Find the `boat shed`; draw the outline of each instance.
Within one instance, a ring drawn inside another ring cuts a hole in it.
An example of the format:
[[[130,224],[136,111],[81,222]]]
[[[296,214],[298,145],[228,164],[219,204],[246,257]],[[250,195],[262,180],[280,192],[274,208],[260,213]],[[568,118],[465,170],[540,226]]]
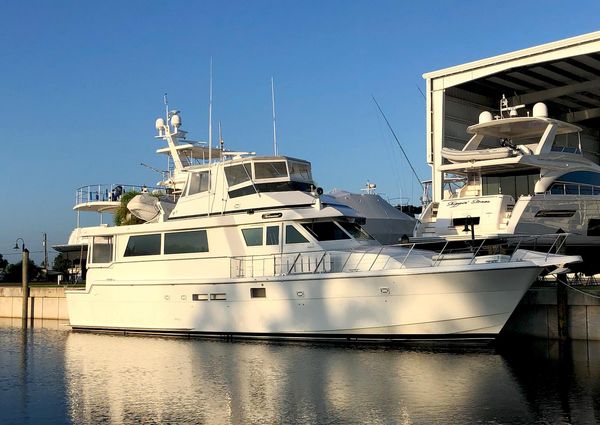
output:
[[[507,97],[509,106],[524,104],[529,111],[536,102],[543,102],[548,106],[548,117],[576,124],[583,129],[581,136],[581,148],[585,156],[595,162],[600,162],[600,31],[587,34],[480,60],[425,74],[427,95],[426,100],[427,161],[432,168],[432,200],[436,202],[444,198],[444,174],[437,168],[444,163],[440,152],[443,146],[461,150],[471,136],[466,133],[467,127],[477,123],[480,112],[489,111],[496,116],[503,95]],[[569,140],[564,143],[579,143],[579,141]]]

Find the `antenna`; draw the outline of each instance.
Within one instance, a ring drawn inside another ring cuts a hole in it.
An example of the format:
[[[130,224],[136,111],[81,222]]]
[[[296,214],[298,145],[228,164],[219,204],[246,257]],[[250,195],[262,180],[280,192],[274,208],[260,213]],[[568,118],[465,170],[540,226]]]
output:
[[[210,216],[211,204],[210,200],[211,196],[210,197],[212,186],[211,182],[212,180],[212,176],[210,171],[210,167],[212,162],[212,113],[213,91],[213,74],[212,76],[213,68],[213,59],[211,55],[210,64],[210,68],[209,99],[209,141],[208,145],[209,151],[209,159],[208,166],[209,164],[208,183],[208,194],[207,198],[208,204],[207,216]]]
[[[219,120],[218,126],[219,136],[219,140],[220,150],[223,151],[224,149],[224,142],[222,136],[222,132],[221,123]]]
[[[275,103],[274,86],[274,80],[272,76],[271,78],[272,104],[272,109],[273,131],[273,138],[274,154],[276,157],[278,153],[277,148],[276,127]]]
[[[373,95],[372,94],[372,98],[377,107],[379,111],[383,117],[388,127],[396,141],[408,163],[413,173],[422,189],[423,189],[423,184],[417,174],[407,155],[389,122],[383,111]]]
[[[209,136],[209,165],[212,158],[211,154],[212,148],[212,113],[213,91],[213,78],[212,74],[213,70],[213,60],[211,55],[210,64],[210,72],[209,95],[209,130],[208,128]],[[210,181],[209,183],[209,191],[210,189]]]
[[[168,126],[169,122],[169,113],[168,100],[167,93],[164,93],[164,98],[165,112],[165,116],[167,124]]]

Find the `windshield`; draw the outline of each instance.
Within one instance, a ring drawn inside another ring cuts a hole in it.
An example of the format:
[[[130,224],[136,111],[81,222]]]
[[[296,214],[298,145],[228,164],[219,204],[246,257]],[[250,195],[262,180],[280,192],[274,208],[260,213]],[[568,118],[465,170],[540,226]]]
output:
[[[278,161],[276,162],[254,162],[255,179],[259,179],[284,178],[288,177],[287,169],[285,161]]]

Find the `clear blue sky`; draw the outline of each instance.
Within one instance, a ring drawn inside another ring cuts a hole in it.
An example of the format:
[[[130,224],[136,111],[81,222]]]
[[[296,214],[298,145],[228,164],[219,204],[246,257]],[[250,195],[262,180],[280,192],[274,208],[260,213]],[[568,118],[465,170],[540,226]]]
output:
[[[0,211],[0,251],[11,263],[18,260],[12,249],[16,237],[23,237],[32,252],[42,251],[41,234],[47,232],[50,244],[64,243],[75,224],[74,190],[82,185],[115,182],[154,185],[158,175],[139,165],[141,161],[162,168],[165,162],[155,154],[154,120],[163,113],[162,94],[168,92],[171,106],[181,110],[185,128],[194,139],[207,140],[209,61],[214,57],[214,123],[222,122],[226,147],[266,154],[272,153],[272,136],[270,78],[275,77],[279,153],[311,160],[316,181],[327,191],[335,187],[358,191],[369,180],[377,183],[380,194],[387,198],[406,197],[417,203],[420,192],[400,152],[373,105],[371,94],[377,97],[422,179],[431,176],[425,161],[425,102],[418,88],[425,91],[423,73],[600,29],[600,3],[596,1],[348,1],[109,1],[3,1],[0,31],[3,64],[0,68],[1,162],[5,184]],[[33,257],[39,265],[41,255],[34,252]]]

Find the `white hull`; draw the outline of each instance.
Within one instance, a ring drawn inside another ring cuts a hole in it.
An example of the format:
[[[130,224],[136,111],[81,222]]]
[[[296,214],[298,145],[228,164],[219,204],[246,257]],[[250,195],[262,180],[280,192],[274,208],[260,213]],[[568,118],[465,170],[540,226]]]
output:
[[[454,335],[473,336],[498,334],[527,289],[540,271],[538,267],[513,267],[502,270],[474,270],[467,272],[453,272],[442,266],[434,273],[419,273],[403,270],[388,271],[375,274],[367,272],[298,275],[247,280],[214,280],[210,283],[150,282],[146,283],[104,282],[90,286],[88,290],[67,291],[70,320],[73,328],[110,329],[161,332],[290,336],[333,337],[349,336],[381,338]],[[250,298],[250,288],[266,288],[266,298]],[[212,294],[224,294],[225,300],[210,299]],[[200,294],[207,301],[194,301],[194,294]]]

